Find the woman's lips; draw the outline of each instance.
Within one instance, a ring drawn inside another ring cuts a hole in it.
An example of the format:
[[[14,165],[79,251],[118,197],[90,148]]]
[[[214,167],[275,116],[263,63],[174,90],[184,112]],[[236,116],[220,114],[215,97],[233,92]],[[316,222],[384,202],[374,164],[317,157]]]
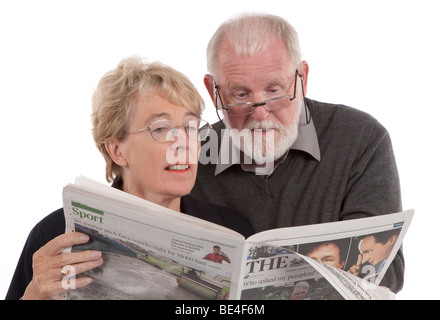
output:
[[[189,170],[191,166],[189,165],[191,164],[176,164],[168,166],[165,168],[167,171],[180,172],[185,172]]]

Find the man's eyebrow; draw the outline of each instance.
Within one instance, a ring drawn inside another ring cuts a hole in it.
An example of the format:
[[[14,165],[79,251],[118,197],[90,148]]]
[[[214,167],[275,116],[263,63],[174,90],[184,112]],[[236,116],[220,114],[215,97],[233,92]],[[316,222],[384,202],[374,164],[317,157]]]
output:
[[[275,79],[274,79],[267,84],[266,88],[269,88],[274,86],[278,86],[287,90],[291,85],[292,83],[293,82],[289,79],[285,80],[277,78]]]
[[[226,89],[230,92],[233,92],[239,90],[246,90],[244,91],[248,90],[247,86],[239,84],[234,83],[229,86],[226,86],[225,89]]]
[[[277,78],[275,78],[268,82],[265,86],[265,88],[268,88],[272,86],[279,86],[283,88],[286,87],[290,86],[291,82],[290,79],[286,82],[285,80]],[[237,83],[229,83],[231,84],[226,84],[225,89],[229,92],[233,92],[239,90],[249,91],[248,86]]]

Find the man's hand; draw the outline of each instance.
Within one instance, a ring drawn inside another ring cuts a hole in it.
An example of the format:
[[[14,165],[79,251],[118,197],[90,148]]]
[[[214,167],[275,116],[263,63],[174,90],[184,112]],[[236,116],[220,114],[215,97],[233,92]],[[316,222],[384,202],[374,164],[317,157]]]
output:
[[[348,273],[352,274],[356,276],[359,276],[361,266],[363,258],[363,255],[359,253],[357,263],[351,267],[348,271]]]

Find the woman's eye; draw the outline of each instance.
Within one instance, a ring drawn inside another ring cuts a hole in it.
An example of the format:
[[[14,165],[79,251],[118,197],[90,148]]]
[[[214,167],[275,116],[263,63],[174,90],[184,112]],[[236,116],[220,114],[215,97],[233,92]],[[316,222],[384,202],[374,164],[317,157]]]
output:
[[[162,133],[169,131],[168,130],[168,128],[164,127],[156,127],[158,128],[154,128],[153,131],[155,133],[159,133],[157,134]]]
[[[188,126],[188,131],[191,132],[198,132],[199,128],[196,126]]]

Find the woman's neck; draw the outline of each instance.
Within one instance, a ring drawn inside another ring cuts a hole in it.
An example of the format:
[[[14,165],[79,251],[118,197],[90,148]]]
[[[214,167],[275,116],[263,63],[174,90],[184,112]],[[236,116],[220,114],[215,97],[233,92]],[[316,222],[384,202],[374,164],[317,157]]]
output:
[[[141,188],[136,188],[128,186],[127,183],[124,183],[121,178],[121,183],[119,187],[122,191],[126,192],[144,199],[154,203],[162,206],[176,211],[181,212],[180,205],[181,207],[181,197],[162,196],[162,195],[153,194],[147,191],[145,191]]]

